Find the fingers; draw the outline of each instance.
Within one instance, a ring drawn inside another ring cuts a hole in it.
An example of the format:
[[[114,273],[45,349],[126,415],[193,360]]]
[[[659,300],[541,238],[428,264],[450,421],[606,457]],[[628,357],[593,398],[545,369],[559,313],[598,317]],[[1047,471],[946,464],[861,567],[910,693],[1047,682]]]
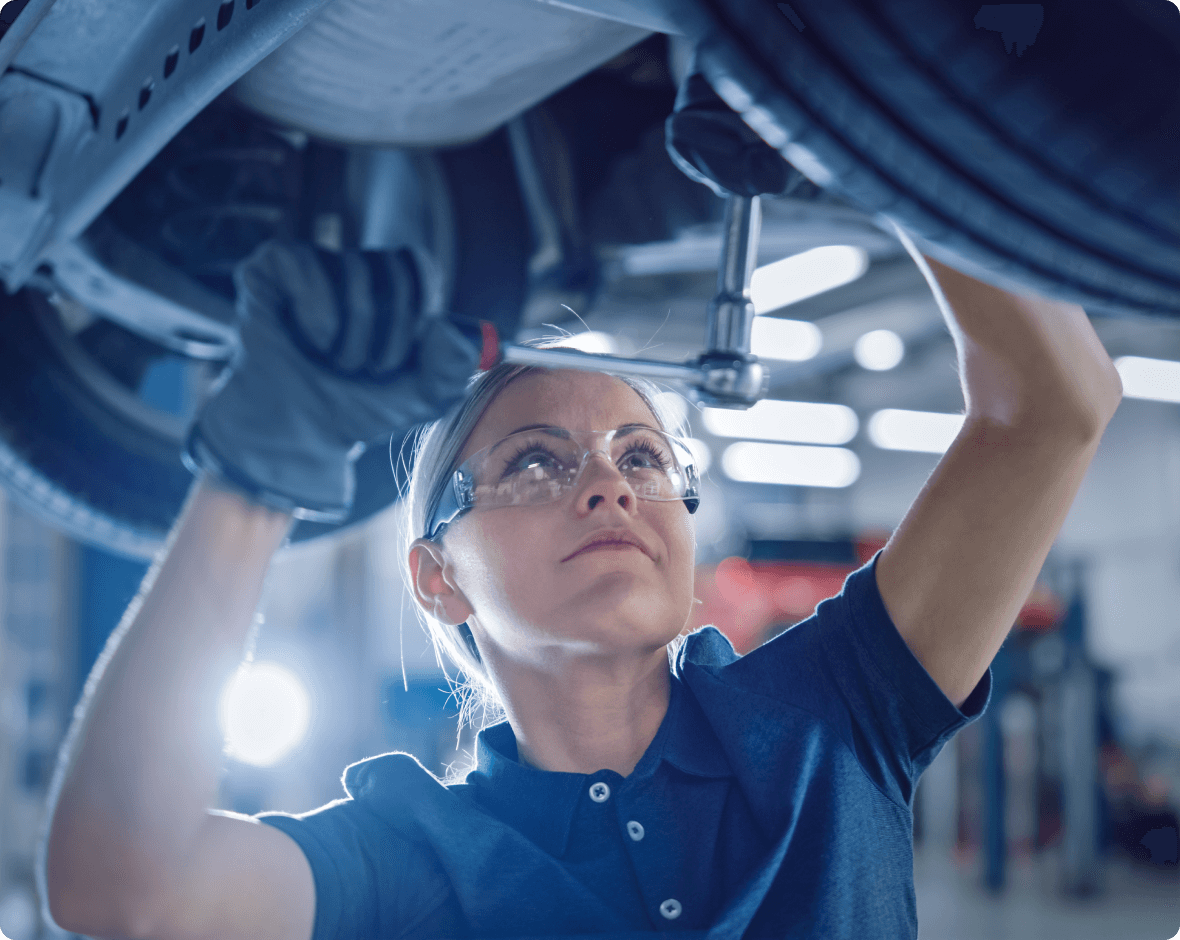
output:
[[[406,250],[328,252],[305,243],[272,241],[263,245],[235,271],[240,313],[247,320],[261,318],[280,325],[299,350],[320,366],[340,376],[381,380],[404,365],[413,345],[423,306],[421,279],[412,255]]]
[[[358,356],[363,356],[364,367],[373,375],[380,375],[403,365],[414,341],[417,324],[423,313],[423,293],[418,269],[410,252],[402,248],[394,252],[362,252],[352,257],[354,267],[366,271],[365,287],[357,294],[371,305],[368,331],[358,330]]]

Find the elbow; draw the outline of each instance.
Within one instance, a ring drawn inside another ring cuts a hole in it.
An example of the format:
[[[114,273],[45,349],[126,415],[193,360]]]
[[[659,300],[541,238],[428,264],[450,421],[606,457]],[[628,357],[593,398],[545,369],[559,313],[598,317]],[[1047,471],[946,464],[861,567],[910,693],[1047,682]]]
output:
[[[79,922],[79,916],[87,909],[82,894],[82,882],[72,874],[74,869],[84,867],[77,858],[78,852],[66,833],[69,814],[63,812],[63,807],[59,801],[52,818],[49,831],[41,849],[37,873],[41,886],[44,908],[56,927],[75,933],[84,933],[89,925]]]
[[[93,936],[103,936],[120,935],[117,931],[111,929],[114,925],[106,918],[97,918],[90,902],[85,889],[51,873],[45,881],[45,907],[52,924],[59,929],[72,933]],[[106,920],[105,926],[99,920]]]
[[[129,904],[126,889],[113,889],[100,895],[93,883],[70,881],[50,877],[46,884],[46,908],[52,923],[61,930],[90,937],[117,937],[126,940],[149,940],[153,935],[152,920],[141,904]]]
[[[1095,374],[1081,376],[1072,390],[1080,405],[1080,424],[1082,432],[1093,439],[1100,438],[1120,405],[1123,397],[1123,387],[1121,377],[1112,361],[1104,356]]]
[[[1121,403],[1123,394],[1121,380],[1112,364],[1110,371],[1113,375],[1113,382],[1107,381],[1103,383],[1103,387],[1084,399],[1081,407],[1077,409],[1071,424],[1073,432],[1085,443],[1096,443],[1101,438]]]
[[[1058,389],[1054,393],[1037,396],[1013,396],[999,403],[981,396],[969,401],[968,418],[981,425],[1003,430],[1004,435],[1013,434],[1025,439],[1032,437],[1047,442],[1056,442],[1062,445],[1089,447],[1098,444],[1123,398],[1120,384],[1107,387],[1094,394],[1079,395],[1076,388]]]
[[[104,936],[104,932],[91,897],[92,887],[85,880],[73,876],[67,868],[69,859],[58,846],[58,851],[50,851],[45,863],[43,889],[45,910],[53,924],[59,929],[78,934]],[[107,918],[102,918],[107,928],[113,926]]]
[[[89,936],[126,938],[130,940],[146,940],[151,936],[149,899],[155,894],[148,881],[136,874],[146,868],[129,862],[129,853],[105,849],[100,852],[85,848],[86,842],[64,836],[61,826],[50,830],[43,861],[43,890],[46,912],[57,927],[70,932]]]

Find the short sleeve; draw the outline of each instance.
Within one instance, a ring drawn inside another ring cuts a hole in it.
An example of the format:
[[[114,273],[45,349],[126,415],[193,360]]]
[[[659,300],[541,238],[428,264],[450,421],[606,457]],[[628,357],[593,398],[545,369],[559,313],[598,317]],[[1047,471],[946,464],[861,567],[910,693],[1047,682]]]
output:
[[[865,771],[891,800],[903,805],[909,804],[917,779],[949,739],[984,712],[992,692],[990,667],[963,705],[957,709],[909,649],[888,614],[878,590],[875,569],[877,557],[847,577],[841,593],[822,602],[811,617],[732,663],[705,668],[723,682],[811,713],[840,735],[855,753]]]
[[[353,799],[343,799],[300,815],[277,813],[259,814],[258,821],[278,828],[293,838],[307,857],[315,882],[316,902],[312,940],[358,940],[362,938],[460,936],[459,924],[452,924],[450,883],[427,849],[403,838],[387,823]]]

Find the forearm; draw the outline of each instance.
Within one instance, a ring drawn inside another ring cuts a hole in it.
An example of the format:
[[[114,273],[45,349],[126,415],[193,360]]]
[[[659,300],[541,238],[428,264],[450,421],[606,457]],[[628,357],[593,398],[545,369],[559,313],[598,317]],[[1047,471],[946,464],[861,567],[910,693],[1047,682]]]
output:
[[[1117,407],[1123,393],[1119,375],[1081,306],[1032,295],[1015,294],[984,283],[927,257],[925,273],[957,345],[960,374],[968,416],[1006,426],[1052,427],[1085,435],[1101,434]]]
[[[176,870],[216,800],[223,744],[216,722],[216,701],[220,688],[242,659],[270,559],[290,528],[290,516],[251,506],[202,482],[197,484],[172,535],[169,547],[111,638],[90,675],[55,776],[47,864],[49,883],[75,888],[106,873],[128,893],[151,891],[153,880]]]

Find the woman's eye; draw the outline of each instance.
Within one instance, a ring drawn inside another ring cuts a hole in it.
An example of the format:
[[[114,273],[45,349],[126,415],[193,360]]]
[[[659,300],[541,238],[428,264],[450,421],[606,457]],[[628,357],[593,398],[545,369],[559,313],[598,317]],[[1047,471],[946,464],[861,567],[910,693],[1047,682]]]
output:
[[[530,449],[515,456],[509,461],[504,475],[510,475],[534,469],[550,469],[555,467],[558,462],[556,457],[551,453],[542,449]]]
[[[624,458],[625,465],[632,468],[648,469],[653,468],[665,469],[668,463],[661,455],[642,449],[637,449],[629,452]]]

